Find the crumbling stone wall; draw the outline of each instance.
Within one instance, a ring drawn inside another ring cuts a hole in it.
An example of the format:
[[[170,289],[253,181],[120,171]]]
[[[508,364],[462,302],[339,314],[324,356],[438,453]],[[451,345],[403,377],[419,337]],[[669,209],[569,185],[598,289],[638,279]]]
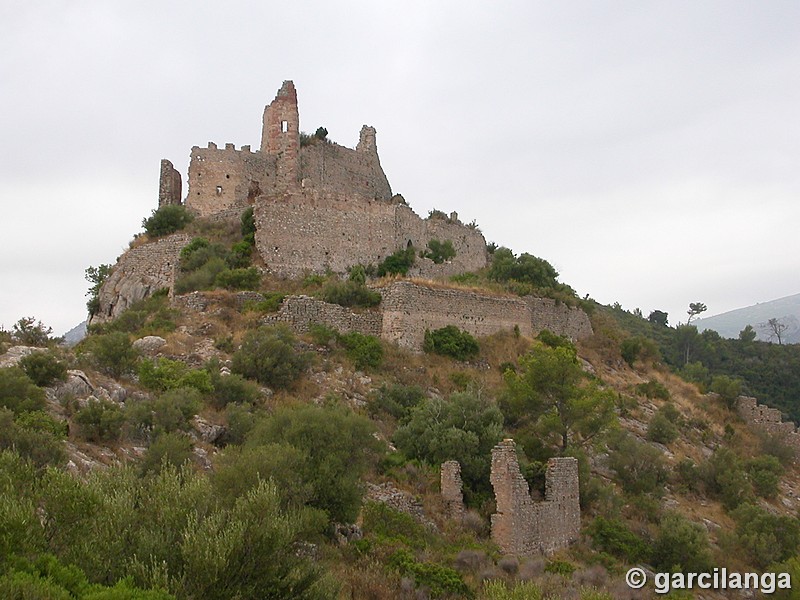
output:
[[[578,464],[576,458],[553,458],[548,461],[546,476],[546,494],[544,502],[534,502],[530,495],[528,484],[520,472],[514,440],[505,439],[492,450],[491,482],[495,492],[497,512],[491,516],[492,539],[504,553],[518,555],[529,555],[537,553],[549,554],[572,543],[578,539],[580,527]]]
[[[159,208],[165,205],[178,205],[182,203],[182,197],[181,193],[182,187],[181,175],[169,160],[162,159],[160,167],[159,192],[158,204]]]
[[[100,306],[98,313],[91,318],[90,324],[101,323],[115,318],[132,304],[165,287],[172,289],[179,264],[180,250],[191,240],[189,235],[181,233],[176,233],[128,250],[120,257],[112,272],[102,286],[99,295]]]
[[[375,129],[364,124],[360,134],[360,140],[355,150],[328,141],[317,141],[300,149],[300,170],[301,184],[303,188],[325,190],[329,192],[362,197],[369,200],[380,200],[389,201],[392,197],[390,185],[380,164],[377,150]]]
[[[233,144],[226,144],[224,149],[220,148],[210,141],[207,148],[192,147],[189,168],[189,188],[185,205],[195,214],[202,217],[208,217],[233,210],[238,215],[247,207],[253,205],[257,197],[262,194],[262,189],[267,189],[274,184],[276,177],[276,161],[258,152],[251,152],[249,145],[237,150]]]
[[[262,124],[262,131],[261,152],[276,158],[276,177],[274,191],[279,192],[296,187],[299,181],[299,156],[300,142],[299,115],[296,90],[292,81],[284,81],[274,100],[265,108]]]
[[[456,461],[452,460],[444,462],[441,466],[440,477],[440,483],[441,495],[444,502],[447,515],[451,518],[459,519],[463,517],[465,510],[463,498],[461,471],[461,465]]]
[[[436,265],[430,260],[419,262],[425,266],[424,275],[432,277],[482,269],[487,263],[486,242],[480,232],[458,223],[441,225],[433,220],[423,220],[403,203],[369,199],[356,195],[309,188],[286,193],[279,197],[268,197],[258,201],[255,207],[256,247],[270,270],[280,276],[295,277],[307,272],[323,273],[329,270],[343,275],[354,264],[377,264],[399,249],[405,249],[409,244],[423,250],[431,239],[450,240],[457,254],[449,264]]]
[[[276,324],[282,323],[287,325],[297,332],[304,333],[309,332],[309,326],[316,323],[327,325],[342,333],[354,331],[367,335],[381,336],[381,314],[376,311],[353,312],[347,308],[306,296],[290,296],[285,298],[278,312],[265,318],[264,322]]]
[[[752,427],[777,437],[794,450],[796,457],[800,457],[800,433],[792,422],[782,422],[782,414],[779,410],[758,404],[757,399],[750,397],[740,396],[737,400],[737,411],[746,423]]]
[[[397,281],[380,289],[383,296],[381,307],[383,314],[382,336],[404,347],[417,350],[422,348],[425,329],[434,330],[449,325],[454,325],[476,336],[488,336],[518,326],[521,334],[527,336],[534,336],[545,327],[554,333],[574,339],[581,339],[593,333],[587,316],[580,309],[572,308],[549,299],[496,296],[459,289],[445,289],[421,285],[408,281]]]

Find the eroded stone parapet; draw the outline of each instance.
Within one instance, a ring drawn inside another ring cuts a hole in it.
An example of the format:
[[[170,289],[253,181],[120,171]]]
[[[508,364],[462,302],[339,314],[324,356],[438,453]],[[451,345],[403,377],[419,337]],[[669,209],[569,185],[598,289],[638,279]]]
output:
[[[463,517],[465,509],[463,499],[461,472],[461,467],[459,463],[451,460],[446,462],[441,465],[440,479],[441,485],[441,493],[445,506],[446,513],[450,518],[459,519]]]

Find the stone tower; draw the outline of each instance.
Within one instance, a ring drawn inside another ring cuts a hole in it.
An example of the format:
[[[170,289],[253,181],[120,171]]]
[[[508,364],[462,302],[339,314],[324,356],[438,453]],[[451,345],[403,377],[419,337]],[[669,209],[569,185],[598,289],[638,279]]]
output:
[[[276,157],[276,187],[283,190],[294,188],[297,184],[299,176],[299,150],[300,146],[299,127],[299,115],[296,90],[292,81],[286,80],[283,84],[273,101],[265,108],[263,120],[261,151]]]

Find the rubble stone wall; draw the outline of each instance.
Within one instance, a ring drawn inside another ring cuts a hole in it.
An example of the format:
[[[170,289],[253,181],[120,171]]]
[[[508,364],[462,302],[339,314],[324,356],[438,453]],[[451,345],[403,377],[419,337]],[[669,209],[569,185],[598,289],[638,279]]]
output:
[[[440,477],[440,486],[442,498],[444,502],[446,512],[450,518],[460,519],[464,514],[465,510],[463,498],[461,471],[461,465],[456,461],[452,460],[444,462],[441,466]]]
[[[759,429],[782,439],[783,442],[794,450],[796,457],[800,457],[800,433],[792,422],[783,422],[781,411],[764,405],[760,405],[755,398],[742,396],[737,399],[737,411],[744,421],[754,428]]]
[[[518,555],[529,555],[539,553],[549,554],[578,540],[580,525],[579,485],[577,460],[573,458],[555,458],[548,461],[546,476],[546,496],[544,502],[534,502],[531,497],[528,484],[520,472],[514,440],[505,439],[492,450],[491,482],[495,492],[497,512],[491,516],[492,539],[504,553]]]
[[[179,205],[183,202],[181,193],[182,187],[182,182],[180,173],[175,169],[171,161],[162,158],[160,168],[159,191],[158,204],[159,208],[165,205]]]
[[[367,335],[373,335],[377,337],[381,336],[381,316],[379,312],[373,311],[354,312],[347,308],[306,296],[290,296],[285,298],[278,312],[265,318],[264,322],[274,324],[283,323],[300,333],[305,333],[309,331],[309,326],[313,324],[325,324],[343,333],[354,331]]]

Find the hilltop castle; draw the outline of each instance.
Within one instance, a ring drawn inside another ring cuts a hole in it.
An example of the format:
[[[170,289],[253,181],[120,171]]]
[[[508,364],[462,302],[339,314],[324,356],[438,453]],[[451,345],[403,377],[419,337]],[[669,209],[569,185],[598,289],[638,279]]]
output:
[[[181,175],[168,160],[162,160],[158,205],[182,203],[197,216],[217,219],[238,218],[247,207],[253,206],[257,225],[256,246],[268,269],[279,276],[295,276],[309,272],[345,273],[354,264],[376,264],[399,249],[411,246],[424,250],[431,240],[450,241],[457,253],[450,262],[437,265],[428,259],[418,260],[412,275],[439,277],[480,269],[488,264],[485,239],[476,228],[461,224],[454,212],[450,217],[422,219],[409,208],[401,196],[393,194],[378,157],[375,128],[366,125],[362,127],[356,149],[351,149],[315,136],[301,135],[296,91],[292,81],[285,81],[272,102],[264,109],[260,150],[226,144],[223,149],[210,142],[207,148],[192,147],[188,174],[188,192],[184,202],[181,197]]]
[[[425,220],[415,214],[400,195],[394,195],[378,158],[375,128],[364,125],[355,150],[327,141],[324,135],[301,135],[296,91],[292,81],[286,81],[263,113],[261,149],[229,145],[192,148],[186,198],[182,197],[181,175],[168,160],[162,160],[158,205],[182,204],[196,216],[207,220],[238,221],[246,208],[253,207],[256,230],[254,242],[267,271],[280,277],[296,277],[311,273],[333,273],[344,275],[352,265],[374,265],[396,252],[411,247],[423,251],[431,241],[450,242],[456,255],[440,264],[419,255],[407,275],[434,280],[481,269],[489,263],[485,239],[477,228],[460,222],[455,212],[448,216],[436,210]],[[380,283],[383,300],[376,310],[356,312],[304,296],[288,296],[276,314],[265,317],[265,322],[281,322],[302,333],[314,323],[324,323],[342,331],[355,331],[381,337],[413,350],[421,349],[425,330],[455,325],[479,337],[510,329],[532,337],[545,328],[574,339],[592,334],[586,313],[546,298],[499,296],[436,285],[423,285],[405,280]],[[99,311],[91,318],[92,323],[114,319],[133,303],[163,288],[173,289],[182,248],[192,240],[188,234],[180,232],[133,247],[122,255],[99,292]],[[203,301],[188,302],[187,310]]]

